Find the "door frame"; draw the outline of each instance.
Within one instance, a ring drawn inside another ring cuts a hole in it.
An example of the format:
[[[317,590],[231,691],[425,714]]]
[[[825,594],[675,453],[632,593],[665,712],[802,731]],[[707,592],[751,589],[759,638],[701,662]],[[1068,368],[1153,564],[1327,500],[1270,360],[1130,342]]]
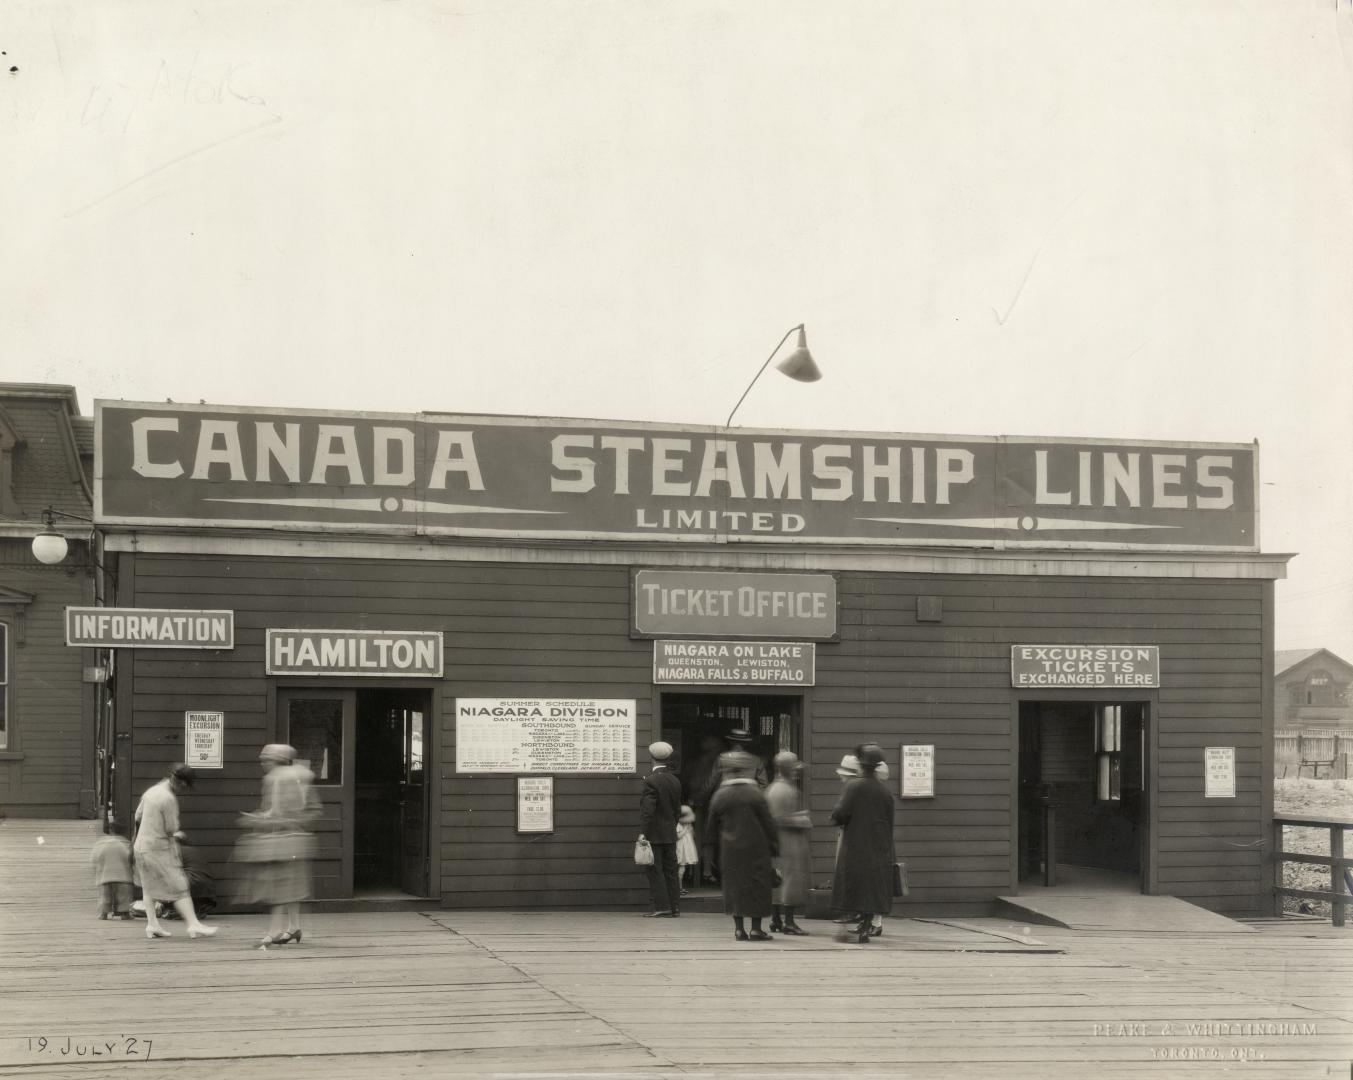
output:
[[[1026,702],[1045,702],[1063,704],[1142,704],[1146,711],[1143,733],[1141,819],[1139,823],[1139,865],[1140,891],[1148,896],[1158,893],[1159,872],[1155,825],[1158,819],[1159,733],[1159,689],[1131,688],[1058,690],[1051,688],[1012,690],[1010,704],[1010,736],[1009,824],[1010,854],[1009,861],[1010,895],[1019,895],[1019,860],[1020,778],[1019,774],[1020,706]]]
[[[441,758],[443,707],[443,682],[423,679],[382,678],[377,680],[336,679],[332,681],[291,677],[269,679],[267,693],[267,742],[280,741],[279,698],[300,693],[313,693],[315,697],[351,695],[352,708],[344,713],[344,776],[354,778],[354,783],[344,782],[342,799],[343,831],[342,869],[344,900],[353,898],[353,871],[355,808],[355,772],[346,771],[354,767],[357,691],[385,688],[426,691],[430,697],[424,733],[424,762],[425,792],[424,835],[427,878],[427,899],[441,899],[440,833],[432,826],[441,806],[442,772]]]

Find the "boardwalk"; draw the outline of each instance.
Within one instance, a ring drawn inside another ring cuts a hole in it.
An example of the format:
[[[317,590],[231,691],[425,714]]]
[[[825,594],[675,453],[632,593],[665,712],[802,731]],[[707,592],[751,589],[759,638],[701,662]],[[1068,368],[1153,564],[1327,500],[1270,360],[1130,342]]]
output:
[[[1321,924],[1261,924],[1250,934],[1167,934],[1073,931],[994,920],[890,920],[883,938],[864,948],[831,941],[828,924],[812,923],[813,937],[756,945],[734,943],[724,918],[701,914],[657,922],[619,913],[538,914],[422,912],[314,915],[303,944],[259,952],[262,916],[222,916],[216,940],[147,942],[140,923],[97,922],[85,867],[91,823],[0,822],[0,1075],[49,1080],[185,1076],[238,1078],[463,1077],[540,1078],[860,1076],[994,1078],[1155,1076],[1350,1077],[1353,1067],[1353,934]]]

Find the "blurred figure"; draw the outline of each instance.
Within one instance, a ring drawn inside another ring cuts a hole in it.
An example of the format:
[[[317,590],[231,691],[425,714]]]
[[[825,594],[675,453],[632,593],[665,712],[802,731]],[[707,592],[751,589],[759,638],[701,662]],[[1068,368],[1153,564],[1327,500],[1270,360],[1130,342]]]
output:
[[[310,830],[321,809],[310,788],[313,777],[309,770],[295,763],[295,750],[286,744],[269,744],[262,749],[259,760],[263,775],[262,799],[259,811],[243,814],[240,823],[251,832],[242,842],[243,860],[253,864],[246,900],[271,906],[270,931],[261,941],[261,948],[303,940],[299,904],[311,896],[310,860],[315,845]]]
[[[859,920],[850,935],[861,944],[869,942],[873,915],[891,911],[892,889],[894,803],[887,788],[873,777],[884,758],[878,745],[866,744],[857,756],[865,776],[848,782],[832,815],[832,820],[842,827],[842,838],[834,877],[831,907],[843,913],[853,913]]]
[[[178,795],[191,790],[196,778],[195,770],[183,764],[175,764],[169,775],[144,793],[134,815],[138,825],[134,847],[135,859],[144,898],[147,938],[153,939],[173,936],[159,924],[157,901],[172,905],[186,924],[189,937],[213,936],[218,930],[200,922],[192,905],[187,878],[182,865],[178,842],[184,836],[179,826]]]
[[[709,804],[718,788],[720,777],[718,760],[725,747],[723,740],[715,735],[704,735],[700,742],[700,754],[689,767],[684,777],[684,788],[689,798],[696,819],[694,828],[700,866],[697,876],[697,883],[716,883],[714,872],[717,838],[710,833],[706,825]]]
[[[682,805],[677,824],[677,853],[678,875],[681,896],[688,896],[688,884],[693,888],[698,876],[699,856],[695,840],[694,826],[695,818],[692,808],[688,805]]]
[[[708,825],[710,835],[717,839],[725,914],[733,915],[736,941],[767,941],[773,938],[761,928],[762,919],[771,914],[774,879],[772,858],[779,853],[778,836],[764,796],[754,780],[759,762],[752,754],[733,749],[720,757],[720,767],[724,780],[710,803]],[[749,916],[752,921],[751,932],[747,932],[743,920]]]
[[[129,919],[132,900],[132,845],[125,835],[125,829],[120,823],[109,823],[107,833],[96,839],[91,855],[95,884],[99,890],[98,919]]]
[[[807,906],[810,883],[810,854],[809,847],[811,820],[803,802],[798,780],[803,767],[798,757],[790,751],[782,751],[772,759],[777,778],[767,788],[765,795],[769,811],[777,827],[779,852],[774,864],[782,879],[773,891],[772,902],[774,912],[770,926],[771,931],[796,936],[808,934],[795,922],[795,909]]]

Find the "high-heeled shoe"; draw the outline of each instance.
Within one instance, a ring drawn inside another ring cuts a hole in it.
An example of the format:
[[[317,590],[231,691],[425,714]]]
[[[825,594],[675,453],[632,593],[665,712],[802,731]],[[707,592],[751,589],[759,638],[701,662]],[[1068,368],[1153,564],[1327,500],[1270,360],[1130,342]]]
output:
[[[749,940],[748,933],[744,930],[735,930],[735,934],[734,936],[736,941],[744,942]]]
[[[281,934],[276,936],[274,943],[280,945],[294,942],[299,943],[302,939],[302,929],[298,929],[285,931]]]
[[[781,917],[773,917],[768,928],[771,933],[785,933],[785,926],[780,918]]]
[[[782,933],[786,935],[804,936],[808,936],[809,932],[805,930],[796,923],[785,923]]]
[[[168,938],[173,936],[170,932],[159,927],[154,927],[146,926],[145,933],[147,939]]]
[[[752,930],[747,936],[750,941],[764,942],[765,941],[772,941],[774,937],[762,930]]]
[[[198,926],[200,927],[191,928],[187,931],[189,939],[195,939],[199,937],[210,937],[215,935],[218,931],[220,927],[216,927]]]
[[[857,943],[864,944],[868,943],[870,939],[870,924],[864,923],[852,930],[852,936],[854,936]]]

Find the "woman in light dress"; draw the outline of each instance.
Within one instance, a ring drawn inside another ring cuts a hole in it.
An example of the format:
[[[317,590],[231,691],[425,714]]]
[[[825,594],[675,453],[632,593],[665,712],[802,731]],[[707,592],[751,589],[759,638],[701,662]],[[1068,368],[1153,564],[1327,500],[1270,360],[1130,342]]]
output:
[[[144,793],[135,812],[137,827],[134,849],[136,869],[142,887],[147,924],[146,935],[151,940],[173,936],[159,922],[156,908],[157,902],[172,904],[186,925],[189,938],[215,935],[217,928],[204,925],[198,918],[190,897],[189,883],[182,864],[178,843],[184,835],[180,828],[178,801],[177,796],[191,789],[196,778],[195,770],[185,765],[177,763],[167,776]]]
[[[253,868],[246,901],[269,904],[272,912],[269,933],[262,939],[261,947],[302,941],[300,905],[311,896],[310,858],[313,854],[313,837],[309,831],[320,810],[311,793],[312,773],[295,762],[295,750],[286,744],[269,744],[259,753],[263,777],[262,802],[258,811],[242,815],[242,824],[252,831],[244,845]]]

